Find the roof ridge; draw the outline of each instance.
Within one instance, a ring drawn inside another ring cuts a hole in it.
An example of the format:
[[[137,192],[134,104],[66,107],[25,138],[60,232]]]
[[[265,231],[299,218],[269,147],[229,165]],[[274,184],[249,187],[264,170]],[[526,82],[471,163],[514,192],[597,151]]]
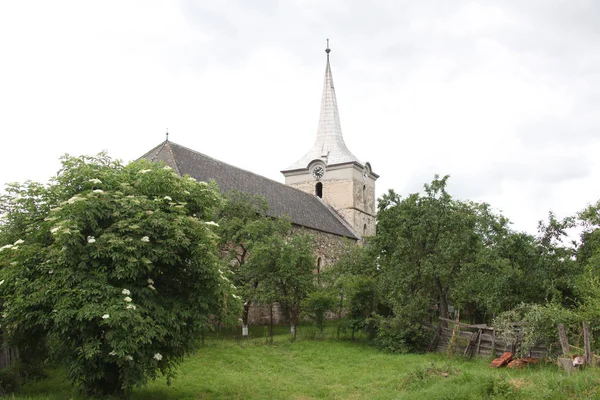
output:
[[[307,195],[313,197],[313,196],[301,190],[270,178],[264,176],[259,174],[231,164],[207,155],[198,151],[192,149],[188,147],[171,142],[173,144],[177,146],[192,152],[203,156],[219,163],[227,165],[229,167],[249,173],[253,175],[272,182],[297,191],[303,194],[303,195]]]
[[[288,214],[295,225],[302,226],[307,229],[327,233],[356,240],[360,237],[341,220],[339,215],[332,209],[315,196],[296,188],[206,155],[200,152],[173,142],[169,142],[166,148],[164,142],[141,157],[155,161],[167,161],[172,165],[173,160],[177,161],[178,175],[189,175],[198,180],[208,181],[212,179],[218,184],[220,191],[225,192],[234,189],[264,197],[270,206],[267,215],[276,216]]]

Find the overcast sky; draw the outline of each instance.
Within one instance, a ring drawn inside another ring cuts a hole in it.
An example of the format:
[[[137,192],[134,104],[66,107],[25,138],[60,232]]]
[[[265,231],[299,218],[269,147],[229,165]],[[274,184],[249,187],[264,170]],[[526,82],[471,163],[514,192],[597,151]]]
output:
[[[282,170],[308,152],[316,136],[325,64],[325,38],[331,39],[331,62],[344,137],[348,148],[382,177],[377,181],[377,197],[391,188],[404,195],[418,191],[436,174],[451,175],[449,192],[457,198],[487,202],[513,221],[515,229],[534,233],[538,222],[552,209],[561,218],[572,214],[600,198],[600,2],[594,0],[430,1],[269,0],[235,1],[15,1],[0,1],[0,128],[2,132],[0,183],[29,180],[46,181],[58,168],[61,154],[95,154],[105,149],[112,157],[132,161],[164,140],[167,127],[172,141],[283,183]]]

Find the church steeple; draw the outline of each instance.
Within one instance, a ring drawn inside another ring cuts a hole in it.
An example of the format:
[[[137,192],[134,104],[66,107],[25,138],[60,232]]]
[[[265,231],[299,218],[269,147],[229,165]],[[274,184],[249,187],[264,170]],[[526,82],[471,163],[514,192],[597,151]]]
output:
[[[327,165],[332,165],[353,162],[361,164],[357,157],[352,154],[347,148],[343,138],[337,102],[329,58],[331,50],[329,47],[329,40],[327,40],[327,46],[326,51],[327,57],[324,84],[321,102],[320,115],[316,139],[310,151],[297,161],[285,170],[291,170],[307,168],[310,163],[315,160],[320,160]]]
[[[353,230],[360,237],[375,235],[375,185],[378,175],[373,172],[369,163],[363,163],[349,151],[343,139],[337,102],[329,58],[331,50],[328,42],[326,51],[327,57],[324,84],[321,102],[320,115],[316,139],[310,151],[297,161],[282,172],[285,177],[286,184],[308,193],[312,194],[334,209],[337,213]]]

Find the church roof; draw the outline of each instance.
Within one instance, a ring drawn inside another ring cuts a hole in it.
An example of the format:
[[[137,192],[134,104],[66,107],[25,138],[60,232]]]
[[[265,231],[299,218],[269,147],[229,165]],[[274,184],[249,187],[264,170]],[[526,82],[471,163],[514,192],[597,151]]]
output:
[[[321,102],[320,115],[317,136],[313,146],[310,151],[297,161],[283,171],[288,171],[308,168],[309,163],[316,159],[322,160],[327,165],[334,165],[354,162],[363,165],[358,158],[349,151],[343,139],[337,103],[329,58],[330,50],[328,46],[326,50],[327,56],[324,84]]]
[[[321,199],[297,189],[220,161],[188,148],[166,140],[140,157],[155,162],[161,161],[172,168],[180,175],[189,175],[199,181],[205,181],[214,180],[223,192],[234,190],[263,197],[267,200],[269,208],[267,213],[273,217],[288,214],[294,224],[329,233],[354,239],[359,239],[338,214]]]

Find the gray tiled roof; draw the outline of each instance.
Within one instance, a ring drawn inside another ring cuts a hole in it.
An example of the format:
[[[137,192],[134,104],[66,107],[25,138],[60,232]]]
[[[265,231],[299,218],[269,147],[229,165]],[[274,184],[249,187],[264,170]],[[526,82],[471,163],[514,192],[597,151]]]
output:
[[[223,192],[234,190],[266,198],[269,206],[268,214],[274,216],[289,215],[294,224],[329,233],[354,239],[358,239],[349,227],[336,212],[319,198],[294,188],[242,169],[233,166],[172,142],[165,141],[148,152],[141,157],[154,162],[162,161],[181,175],[189,175],[199,181],[205,181],[214,180]]]

